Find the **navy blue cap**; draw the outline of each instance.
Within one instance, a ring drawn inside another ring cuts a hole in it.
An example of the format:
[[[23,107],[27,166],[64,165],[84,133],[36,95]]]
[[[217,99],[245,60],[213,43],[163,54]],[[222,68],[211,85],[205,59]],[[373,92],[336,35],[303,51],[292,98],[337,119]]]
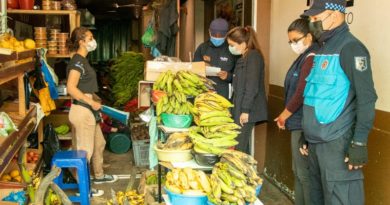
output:
[[[302,14],[301,16],[305,17],[318,15],[319,14],[326,10],[330,10],[339,11],[343,13],[347,12],[346,11],[346,0],[314,0],[314,1],[311,7]]]
[[[226,35],[229,29],[229,25],[227,21],[225,19],[221,18],[217,18],[212,21],[209,28],[211,35],[215,36],[218,33],[224,36]]]

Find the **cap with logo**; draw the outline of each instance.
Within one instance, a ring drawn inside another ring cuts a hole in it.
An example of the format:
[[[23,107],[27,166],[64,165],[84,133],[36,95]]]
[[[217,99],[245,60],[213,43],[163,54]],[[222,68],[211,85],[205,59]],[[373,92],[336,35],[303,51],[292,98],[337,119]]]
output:
[[[346,11],[346,0],[314,0],[314,1],[311,7],[302,14],[301,16],[305,17],[318,15],[326,10],[330,10],[339,11],[343,13],[347,12]]]
[[[227,33],[229,29],[229,25],[227,21],[226,20],[221,18],[217,18],[212,21],[209,28],[211,35],[214,36],[218,34],[225,36]]]

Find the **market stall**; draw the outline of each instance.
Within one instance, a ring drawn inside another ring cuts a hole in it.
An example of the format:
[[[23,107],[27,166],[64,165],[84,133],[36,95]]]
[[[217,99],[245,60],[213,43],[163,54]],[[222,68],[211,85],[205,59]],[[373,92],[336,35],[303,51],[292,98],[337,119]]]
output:
[[[158,198],[161,203],[163,198],[166,203],[175,205],[184,203],[197,204],[262,204],[257,198],[262,186],[262,179],[257,175],[256,162],[252,156],[234,150],[234,146],[238,143],[235,139],[240,132],[241,127],[234,123],[229,110],[233,105],[228,100],[213,92],[213,82],[205,77],[205,68],[203,64],[203,73],[200,65],[194,73],[191,68],[191,63],[165,63],[158,69],[152,69],[147,67],[156,62],[146,62],[146,76],[154,82],[151,96],[155,110],[155,120],[150,120],[149,127],[156,126],[157,131],[150,129],[150,155],[155,155],[159,161],[156,162],[153,157],[149,157],[150,169],[157,165],[158,173]],[[159,75],[153,74],[153,78],[149,72],[159,71]],[[164,184],[162,178],[166,179]]]

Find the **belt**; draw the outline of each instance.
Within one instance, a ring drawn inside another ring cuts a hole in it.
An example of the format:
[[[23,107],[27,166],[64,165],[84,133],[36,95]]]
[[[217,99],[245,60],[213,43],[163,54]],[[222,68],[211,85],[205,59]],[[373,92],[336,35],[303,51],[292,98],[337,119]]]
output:
[[[101,117],[100,112],[93,109],[92,108],[91,106],[87,104],[77,100],[73,99],[72,104],[79,105],[84,107],[90,110],[95,118],[96,122],[98,123],[102,122],[102,118]]]

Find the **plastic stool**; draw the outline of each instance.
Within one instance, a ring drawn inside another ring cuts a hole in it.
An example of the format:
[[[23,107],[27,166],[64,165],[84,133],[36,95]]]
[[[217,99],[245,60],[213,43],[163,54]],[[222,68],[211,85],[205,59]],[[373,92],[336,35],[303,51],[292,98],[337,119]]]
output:
[[[89,199],[91,195],[90,181],[90,177],[87,159],[87,153],[84,151],[60,151],[55,154],[52,159],[52,166],[56,166],[60,168],[76,168],[77,170],[78,184],[67,184],[63,183],[63,171],[56,179],[55,177],[54,181],[60,188],[64,190],[69,189],[78,189],[80,194],[79,196],[69,196],[69,199],[73,202],[77,202],[83,205],[89,205]]]

